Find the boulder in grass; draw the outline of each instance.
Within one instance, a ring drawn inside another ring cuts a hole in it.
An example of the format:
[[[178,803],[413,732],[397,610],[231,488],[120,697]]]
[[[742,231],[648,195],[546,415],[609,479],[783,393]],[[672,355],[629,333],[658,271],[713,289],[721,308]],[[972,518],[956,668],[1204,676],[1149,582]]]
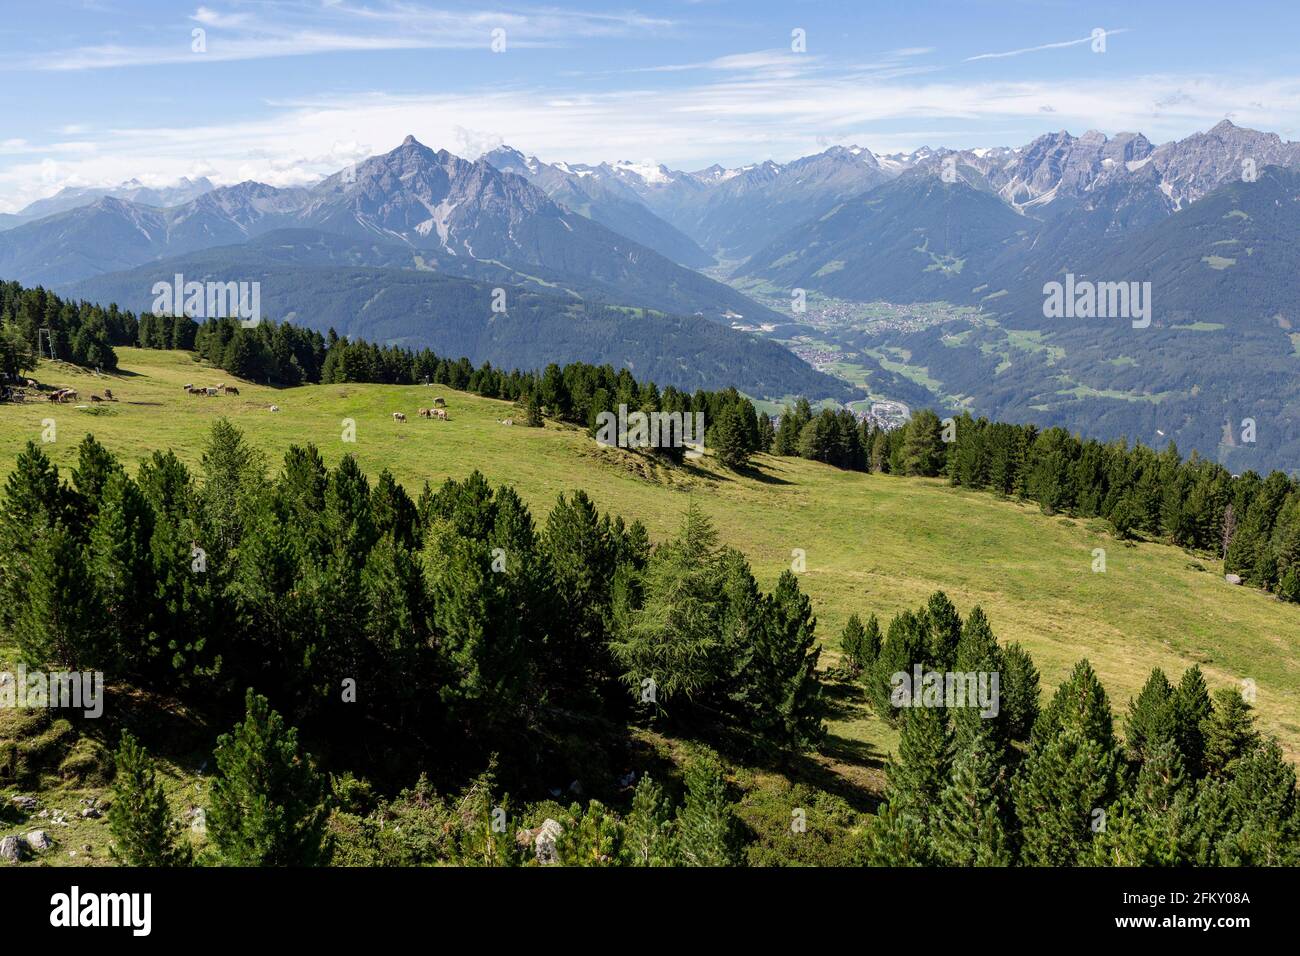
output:
[[[48,849],[53,846],[53,841],[49,836],[47,832],[43,830],[36,830],[27,834],[26,838],[26,842],[33,850],[42,851]]]
[[[6,836],[0,839],[0,860],[11,863],[20,862],[26,854],[27,845],[24,839],[18,836]]]
[[[1243,583],[1243,579],[1238,574],[1225,574],[1224,578],[1226,582],[1232,585],[1240,585]]]

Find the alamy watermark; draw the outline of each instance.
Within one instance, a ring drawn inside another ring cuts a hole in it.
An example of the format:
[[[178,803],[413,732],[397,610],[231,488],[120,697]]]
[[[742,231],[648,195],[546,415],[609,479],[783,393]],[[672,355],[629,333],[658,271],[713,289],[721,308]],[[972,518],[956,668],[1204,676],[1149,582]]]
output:
[[[103,712],[103,693],[104,675],[101,671],[55,672],[28,671],[19,663],[16,672],[0,672],[0,709],[81,709],[86,718],[99,718]]]
[[[897,708],[920,707],[977,708],[983,718],[997,717],[1000,709],[999,672],[951,672],[926,671],[917,663],[911,673],[904,671],[895,672],[891,677],[891,705]]]
[[[619,404],[617,413],[606,411],[598,412],[596,439],[599,444],[612,447],[633,448],[686,448],[685,457],[696,460],[704,454],[704,412],[628,412],[626,404]]]
[[[238,317],[243,328],[257,327],[261,319],[260,281],[228,281],[186,282],[182,274],[177,273],[171,282],[160,280],[153,285],[151,292],[155,296],[151,311],[156,315],[185,315],[194,319]]]
[[[1152,307],[1151,282],[1095,282],[1088,280],[1076,280],[1074,273],[1065,275],[1065,282],[1051,281],[1043,286],[1044,301],[1042,314],[1047,318],[1129,318],[1133,328],[1146,328],[1151,324]]]

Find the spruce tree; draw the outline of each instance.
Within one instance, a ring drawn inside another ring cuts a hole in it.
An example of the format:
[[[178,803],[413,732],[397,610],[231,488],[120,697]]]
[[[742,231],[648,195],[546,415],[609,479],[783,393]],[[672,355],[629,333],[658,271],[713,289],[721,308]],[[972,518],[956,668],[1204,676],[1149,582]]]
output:
[[[768,746],[785,750],[800,750],[817,745],[826,732],[822,722],[821,689],[817,674],[819,654],[815,636],[816,619],[813,615],[809,598],[801,592],[795,575],[787,569],[781,576],[773,593],[767,603],[764,623],[755,636],[755,651],[746,675],[751,686],[750,699],[759,702],[750,726]]]
[[[141,674],[159,651],[153,629],[157,588],[152,558],[151,545],[154,529],[154,514],[138,485],[123,472],[117,471],[110,475],[101,494],[89,537],[89,565],[106,618],[106,631],[110,632],[120,660],[137,674]]]
[[[712,754],[705,754],[692,761],[685,773],[685,801],[677,816],[681,862],[688,866],[739,866],[744,861],[740,825],[728,796],[726,781],[720,763]]]
[[[1300,866],[1300,801],[1297,797],[1295,766],[1284,758],[1277,740],[1269,738],[1235,762],[1227,790],[1227,801],[1236,823],[1234,830],[1219,844],[1218,851],[1223,865],[1260,866]]]
[[[234,866],[312,866],[326,864],[330,851],[327,827],[326,789],[323,777],[315,770],[310,756],[300,751],[297,730],[286,725],[282,717],[270,707],[269,702],[250,688],[246,695],[246,719],[218,739],[214,757],[216,770],[212,780],[210,808],[207,815],[208,835],[220,864]]]
[[[968,700],[953,711],[953,730],[959,746],[965,747],[970,739],[981,733],[989,734],[997,759],[1001,759],[1011,739],[1010,731],[1011,719],[1003,704],[1005,695],[1002,684],[1004,667],[1002,653],[984,612],[978,606],[972,610],[963,627],[955,651],[953,669],[958,673],[966,675],[974,674],[992,692],[992,682],[996,675],[997,685],[996,712],[985,715],[983,708],[971,707]]]
[[[192,856],[190,845],[181,835],[179,826],[172,817],[162,784],[158,781],[155,764],[136,739],[128,732],[124,732],[115,759],[115,775],[112,788],[113,800],[108,812],[108,823],[113,839],[111,853],[118,862],[133,867],[189,866]]]

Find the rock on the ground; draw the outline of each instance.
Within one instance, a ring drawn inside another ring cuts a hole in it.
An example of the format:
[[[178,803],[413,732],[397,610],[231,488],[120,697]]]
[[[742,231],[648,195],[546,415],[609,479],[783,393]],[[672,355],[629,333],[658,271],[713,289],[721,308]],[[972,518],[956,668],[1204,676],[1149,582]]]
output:
[[[13,863],[18,862],[24,857],[26,849],[26,842],[20,836],[7,836],[0,839],[0,860]]]
[[[543,865],[552,865],[558,862],[558,855],[556,847],[556,840],[563,832],[563,827],[559,822],[548,817],[543,823],[535,839],[535,851],[536,859]]]
[[[1238,574],[1225,574],[1225,581],[1230,584],[1235,585],[1240,585],[1243,583],[1243,579]]]
[[[27,834],[26,839],[27,844],[34,849],[40,851],[50,848],[54,844],[46,831],[42,830],[35,830]]]

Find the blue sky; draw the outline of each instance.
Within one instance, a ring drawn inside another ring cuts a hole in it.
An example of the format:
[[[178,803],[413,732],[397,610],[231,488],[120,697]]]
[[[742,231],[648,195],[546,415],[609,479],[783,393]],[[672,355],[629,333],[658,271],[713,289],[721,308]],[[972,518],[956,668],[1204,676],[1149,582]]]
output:
[[[955,0],[944,2],[705,0],[622,4],[555,1],[533,5],[460,4],[435,0],[6,0],[0,29],[0,210],[12,211],[65,185],[108,185],[134,176],[156,185],[190,174],[230,183],[251,178],[279,185],[308,182],[363,156],[393,148],[405,134],[470,157],[504,142],[549,161],[651,160],[682,168],[790,159],[839,143],[886,152],[929,146],[1019,145],[1048,130],[1141,130],[1157,143],[1207,128],[1223,118],[1300,139],[1300,5],[1288,1],[1072,3],[1065,0]],[[794,30],[804,31],[806,52],[791,50]],[[493,30],[504,30],[505,50],[492,51]],[[1093,31],[1106,30],[1104,52],[1094,51]]]

